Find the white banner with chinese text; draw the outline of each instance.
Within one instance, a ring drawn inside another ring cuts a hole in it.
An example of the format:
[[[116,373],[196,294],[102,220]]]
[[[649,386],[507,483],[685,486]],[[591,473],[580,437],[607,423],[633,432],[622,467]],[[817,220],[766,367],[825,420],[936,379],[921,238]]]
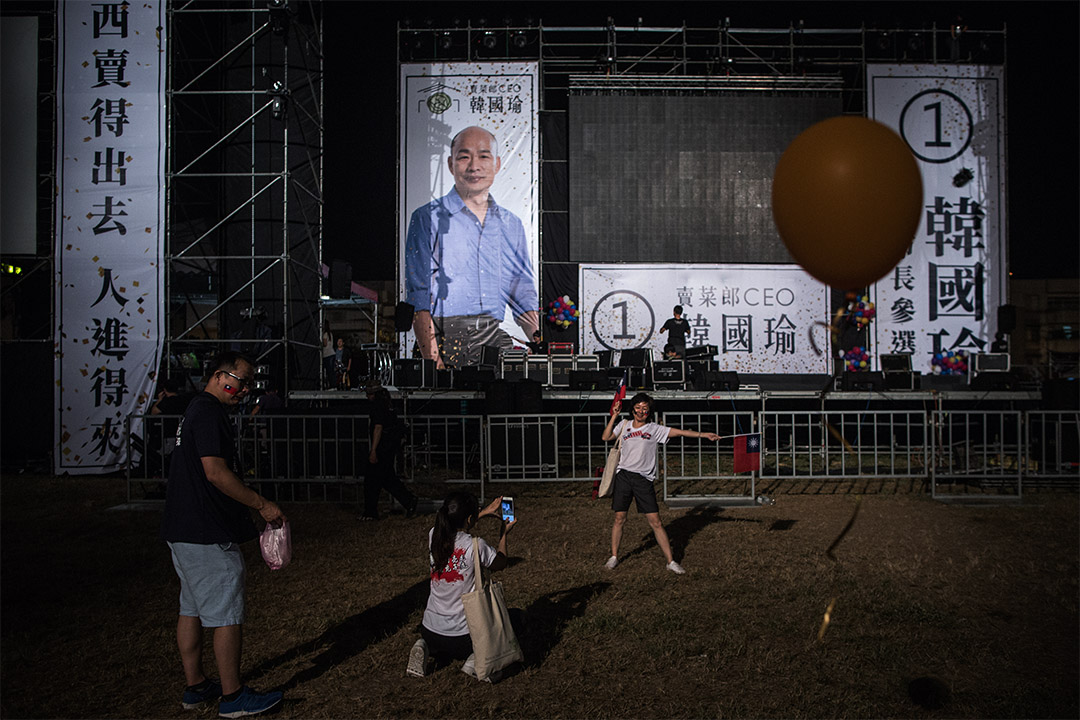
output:
[[[719,351],[719,369],[749,374],[830,373],[829,336],[824,326],[829,320],[828,288],[796,265],[682,264],[623,264],[619,265],[582,265],[579,270],[580,310],[579,346],[584,354],[606,349],[651,348],[655,359],[659,359],[668,337],[658,332],[678,304],[692,327],[686,346],[715,345]]]
[[[930,372],[933,354],[947,351],[988,352],[996,330],[996,309],[1006,301],[1005,181],[1006,174],[1004,150],[1005,122],[1004,74],[1001,67],[946,65],[868,65],[868,85],[870,116],[898,131],[918,160],[923,179],[925,209],[909,255],[872,289],[877,314],[873,326],[877,359],[885,353],[912,353],[912,370]]]
[[[406,237],[412,212],[452,191],[455,182],[447,164],[452,137],[469,126],[483,127],[495,136],[501,167],[489,192],[496,202],[522,220],[534,287],[538,288],[538,114],[538,68],[535,62],[402,64],[400,68],[400,101],[399,282],[404,300],[408,267]],[[521,331],[513,321],[508,307],[501,326],[510,336],[523,340]],[[456,284],[447,291],[469,291],[472,280],[452,277],[449,281]],[[404,348],[412,348],[414,337],[410,330]],[[532,309],[539,309],[539,295],[532,302]]]
[[[123,434],[127,415],[147,410],[159,364],[163,321],[162,243],[164,210],[165,70],[164,4],[70,0],[58,4],[57,183],[55,274],[56,324],[54,338],[57,413],[54,468],[57,473],[103,473],[122,469],[128,457]]]

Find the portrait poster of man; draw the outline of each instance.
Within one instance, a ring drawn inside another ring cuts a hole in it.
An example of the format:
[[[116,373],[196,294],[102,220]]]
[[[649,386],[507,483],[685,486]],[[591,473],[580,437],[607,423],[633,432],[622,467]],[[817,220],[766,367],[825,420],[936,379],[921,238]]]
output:
[[[412,329],[407,333],[402,353],[436,360],[439,368],[478,365],[483,345],[508,349],[524,345],[538,326],[537,150],[536,63],[455,63],[401,65],[399,236],[399,280],[401,300],[413,307]]]

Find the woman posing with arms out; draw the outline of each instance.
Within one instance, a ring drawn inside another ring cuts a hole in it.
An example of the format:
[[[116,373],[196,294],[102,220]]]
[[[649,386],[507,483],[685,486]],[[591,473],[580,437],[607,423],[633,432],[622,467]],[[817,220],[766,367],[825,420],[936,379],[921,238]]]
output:
[[[612,506],[615,514],[611,537],[611,556],[604,566],[613,570],[618,564],[618,551],[631,500],[635,499],[638,512],[644,514],[665,557],[667,569],[682,575],[686,571],[674,560],[668,536],[660,520],[654,484],[657,476],[658,446],[673,437],[705,438],[715,442],[720,438],[717,434],[671,428],[651,421],[654,400],[648,395],[640,392],[631,399],[632,419],[624,421],[615,427],[619,408],[613,407],[609,421],[601,437],[606,443],[622,436],[620,457],[613,483]]]
[[[476,498],[468,492],[452,492],[436,514],[435,525],[429,532],[430,592],[421,627],[421,639],[417,640],[410,652],[407,674],[421,678],[427,674],[429,656],[440,666],[454,660],[465,660],[462,671],[475,677],[472,661],[472,644],[461,595],[474,589],[474,569],[477,558],[473,557],[473,536],[468,533],[480,517],[491,516],[500,517],[501,496],[479,512]],[[476,537],[481,566],[490,571],[500,570],[507,565],[507,534],[516,522],[503,522],[497,549],[493,549],[480,537]]]

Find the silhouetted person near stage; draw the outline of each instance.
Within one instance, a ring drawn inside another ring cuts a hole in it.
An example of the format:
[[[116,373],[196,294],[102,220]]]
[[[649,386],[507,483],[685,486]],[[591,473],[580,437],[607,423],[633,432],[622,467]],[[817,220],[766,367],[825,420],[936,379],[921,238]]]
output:
[[[381,490],[385,489],[406,509],[406,517],[410,517],[415,513],[418,502],[416,496],[407,489],[398,477],[395,468],[395,460],[405,438],[405,427],[394,410],[389,392],[383,386],[368,386],[367,397],[370,403],[369,417],[370,439],[369,461],[364,482],[365,507],[360,519],[366,521],[379,519],[378,503]]]

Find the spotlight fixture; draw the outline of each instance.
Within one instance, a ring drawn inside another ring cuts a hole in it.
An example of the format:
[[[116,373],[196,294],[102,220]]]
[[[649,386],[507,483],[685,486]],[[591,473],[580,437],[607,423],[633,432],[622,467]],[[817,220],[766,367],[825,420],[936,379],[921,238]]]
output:
[[[486,31],[482,37],[482,44],[486,49],[490,50],[494,50],[497,44],[497,39],[494,32]]]
[[[514,46],[518,49],[524,49],[528,43],[528,39],[524,32],[519,31],[513,35],[512,41]]]
[[[953,179],[953,185],[958,188],[966,186],[974,177],[973,171],[968,168],[963,168],[958,172],[957,172]]]
[[[443,32],[439,39],[439,45],[442,50],[447,50],[451,49],[452,45],[452,35],[448,32]]]
[[[287,106],[289,92],[282,81],[275,81],[267,93],[272,98],[271,107],[271,114],[274,119],[280,120],[284,118]]]
[[[269,10],[270,20],[273,33],[279,35],[285,34],[288,29],[289,21],[289,8],[287,0],[269,0],[267,5]]]

